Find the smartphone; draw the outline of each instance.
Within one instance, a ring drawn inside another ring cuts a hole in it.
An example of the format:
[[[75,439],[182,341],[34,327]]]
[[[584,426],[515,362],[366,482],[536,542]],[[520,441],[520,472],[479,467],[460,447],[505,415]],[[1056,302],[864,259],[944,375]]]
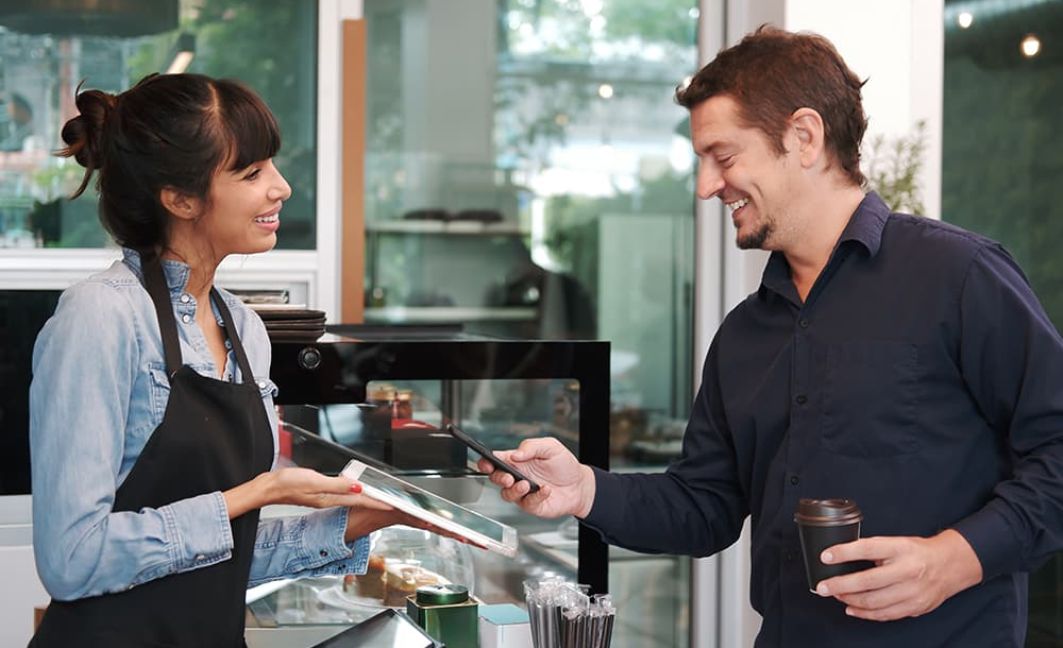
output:
[[[541,489],[539,485],[511,465],[501,460],[487,447],[452,424],[448,423],[444,429],[455,438],[470,448],[489,462],[497,469],[507,473],[514,477],[518,481],[527,481],[530,486],[529,494],[535,492]]]

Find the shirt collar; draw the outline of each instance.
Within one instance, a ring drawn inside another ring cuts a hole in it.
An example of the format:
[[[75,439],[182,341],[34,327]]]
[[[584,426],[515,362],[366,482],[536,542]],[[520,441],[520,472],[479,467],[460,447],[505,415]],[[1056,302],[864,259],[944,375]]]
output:
[[[859,205],[840,236],[838,245],[850,241],[855,241],[862,245],[868,252],[870,257],[875,257],[881,246],[882,233],[890,214],[890,209],[877,193],[872,191],[867,193]]]
[[[162,259],[162,266],[171,297],[176,297],[184,292],[190,273],[190,267],[183,262],[167,259]],[[124,262],[143,283],[143,275],[142,262],[139,252],[129,248],[122,248]]]
[[[839,239],[836,249],[849,241],[853,241],[867,250],[869,257],[875,257],[881,246],[882,233],[890,213],[889,208],[877,193],[871,191],[866,194],[851,217]],[[762,286],[780,294],[796,299],[796,291],[790,279],[790,268],[783,253],[776,251],[771,254],[762,276]]]

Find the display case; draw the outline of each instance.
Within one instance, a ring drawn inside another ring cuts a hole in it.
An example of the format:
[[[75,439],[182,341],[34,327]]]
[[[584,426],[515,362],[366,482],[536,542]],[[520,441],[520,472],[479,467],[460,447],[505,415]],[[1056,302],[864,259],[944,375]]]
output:
[[[253,596],[250,611],[262,625],[354,623],[385,607],[400,607],[417,583],[438,580],[462,583],[483,603],[523,602],[522,580],[552,573],[590,585],[594,592],[608,591],[608,550],[596,532],[577,524],[573,518],[539,519],[500,499],[499,490],[475,469],[476,456],[439,428],[450,421],[494,449],[515,448],[524,438],[555,436],[585,464],[608,468],[609,343],[596,341],[503,340],[472,336],[451,328],[332,326],[329,333],[315,341],[273,340],[272,378],[277,384],[282,460],[334,474],[355,457],[519,530],[519,548],[516,558],[508,558],[420,530],[397,527],[383,530],[375,537],[368,574],[307,579],[271,586],[269,594]]]

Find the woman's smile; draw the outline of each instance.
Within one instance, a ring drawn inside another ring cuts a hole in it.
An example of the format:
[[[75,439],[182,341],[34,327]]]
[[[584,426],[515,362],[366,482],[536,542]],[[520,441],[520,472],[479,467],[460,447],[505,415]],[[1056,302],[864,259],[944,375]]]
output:
[[[277,206],[264,214],[254,217],[253,222],[259,227],[269,232],[276,232],[279,227],[279,214],[281,210],[281,206]]]

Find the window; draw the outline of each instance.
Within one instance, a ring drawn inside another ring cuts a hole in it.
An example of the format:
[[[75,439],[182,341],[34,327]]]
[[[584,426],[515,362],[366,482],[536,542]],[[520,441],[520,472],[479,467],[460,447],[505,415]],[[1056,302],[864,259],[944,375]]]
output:
[[[611,341],[610,465],[617,470],[659,470],[678,453],[692,397],[694,236],[693,165],[686,111],[673,102],[674,87],[696,70],[697,2],[691,0],[468,0],[460,2],[364,0],[368,42],[365,204],[367,322],[461,323],[467,331],[523,338],[597,338]],[[609,586],[629,621],[619,618],[613,646],[682,646],[687,640],[688,559],[665,556],[647,557],[612,548]]]
[[[85,3],[84,11],[71,11],[71,3],[25,2],[0,9],[0,248],[95,248],[109,244],[96,215],[96,196],[92,190],[73,202],[65,199],[79,184],[83,170],[75,161],[56,158],[50,153],[61,146],[60,129],[77,112],[72,100],[78,84],[113,92],[125,90],[147,74],[165,72],[172,64],[186,59],[187,71],[241,80],[263,96],[280,123],[283,145],[276,162],[294,190],[285,210],[285,225],[278,234],[278,248],[313,249],[315,245],[317,3],[300,0],[273,0],[267,4],[250,0],[153,0],[134,2]]]

